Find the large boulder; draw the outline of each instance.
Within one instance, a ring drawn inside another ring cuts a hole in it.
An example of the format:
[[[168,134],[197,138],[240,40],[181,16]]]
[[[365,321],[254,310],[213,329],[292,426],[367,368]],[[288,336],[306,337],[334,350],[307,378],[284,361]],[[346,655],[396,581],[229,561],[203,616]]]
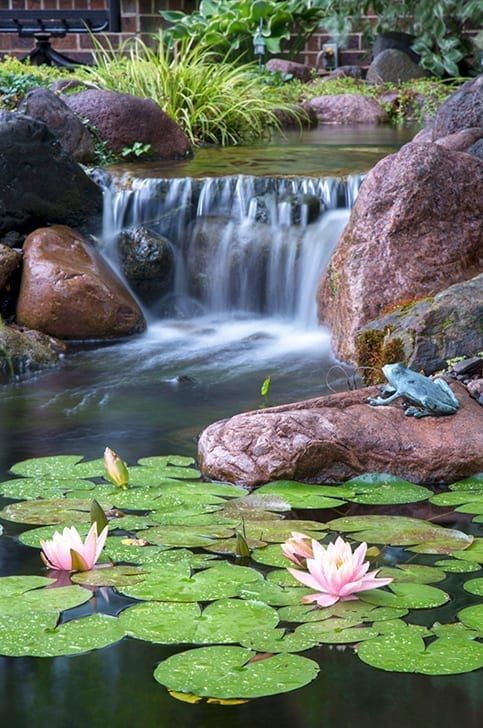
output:
[[[35,88],[28,93],[19,107],[19,111],[37,120],[45,123],[53,134],[58,138],[63,149],[77,161],[88,164],[93,162],[95,158],[95,147],[94,140],[86,126],[58,95],[45,88]]]
[[[151,148],[143,155],[145,159],[174,159],[186,157],[190,152],[190,143],[183,131],[154,101],[112,91],[92,89],[65,97],[65,101],[72,110],[95,127],[101,139],[106,142],[111,151],[118,154],[127,148],[132,148],[135,143],[149,144]]]
[[[254,486],[276,479],[285,479],[319,483],[341,482],[364,473],[390,473],[416,483],[449,483],[475,474],[483,470],[483,417],[480,405],[470,397],[464,385],[455,382],[450,385],[460,401],[460,408],[455,415],[443,417],[428,417],[418,420],[405,416],[402,404],[398,400],[392,405],[373,408],[367,402],[367,398],[377,392],[374,387],[237,415],[211,425],[201,433],[198,449],[201,470],[208,478]]]
[[[28,237],[25,243],[22,281],[17,306],[17,322],[26,326],[63,339],[92,339],[121,337],[144,331],[145,321],[139,306],[119,278],[99,254],[77,233],[65,226],[54,226],[37,230]]]
[[[1,325],[0,330],[0,379],[20,375],[46,367],[54,366],[65,351],[65,345],[59,341],[42,333],[15,326]]]
[[[325,95],[314,98],[304,104],[309,113],[315,112],[319,121],[325,123],[352,124],[376,124],[388,122],[389,118],[387,113],[377,101],[371,98],[358,94],[341,94],[337,95]]]
[[[418,301],[411,305],[404,305],[365,326],[357,337],[356,361],[362,372],[377,370],[390,359],[394,361],[403,359],[412,369],[430,374],[446,367],[447,360],[463,356],[467,357],[483,350],[483,273],[465,282],[455,284],[437,294]]]
[[[436,113],[432,126],[433,130],[433,140],[470,127],[483,127],[483,74],[478,77],[465,83],[462,87],[449,96]]]
[[[24,115],[11,112],[0,112],[0,236],[11,231],[29,232],[41,225],[53,223],[63,223],[75,226],[81,225],[91,217],[102,212],[102,191],[84,172],[80,166],[63,150],[61,144],[44,123]]]
[[[154,300],[166,292],[173,279],[174,269],[174,257],[173,246],[167,238],[142,226],[137,228],[124,231],[119,238],[119,251],[123,273],[131,285],[143,299],[149,301]]]
[[[320,320],[331,326],[335,351],[343,359],[355,361],[357,334],[365,324],[382,316],[393,308],[433,295],[453,284],[473,277],[482,270],[483,163],[477,158],[464,153],[449,151],[438,145],[409,143],[397,153],[384,158],[371,171],[363,183],[348,223],[319,289],[318,300]]]
[[[377,84],[382,83],[399,83],[430,76],[429,72],[416,63],[404,52],[393,48],[384,50],[377,55],[371,63],[367,72],[366,80],[369,82]]]
[[[312,68],[305,64],[285,59],[277,58],[272,58],[267,63],[265,67],[268,72],[275,73],[281,73],[285,75],[291,76],[304,82],[308,82],[311,78]]]

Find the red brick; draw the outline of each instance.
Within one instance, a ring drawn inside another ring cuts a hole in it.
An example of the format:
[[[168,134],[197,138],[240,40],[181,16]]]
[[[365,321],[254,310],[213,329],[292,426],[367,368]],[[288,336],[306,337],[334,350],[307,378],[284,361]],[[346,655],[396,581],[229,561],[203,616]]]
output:
[[[128,14],[135,14],[138,12],[137,1],[138,0],[122,0],[121,15]]]
[[[146,14],[153,14],[158,10],[154,8],[153,7],[153,0],[139,0],[139,12],[141,15]]]
[[[127,17],[122,17],[121,21],[122,31],[129,33],[136,33],[137,29],[137,16],[129,16]]]

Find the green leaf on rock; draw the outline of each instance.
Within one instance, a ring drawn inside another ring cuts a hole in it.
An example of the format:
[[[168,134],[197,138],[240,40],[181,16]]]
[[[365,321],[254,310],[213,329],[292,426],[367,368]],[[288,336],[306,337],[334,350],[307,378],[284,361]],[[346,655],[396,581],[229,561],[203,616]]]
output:
[[[171,690],[218,698],[253,698],[287,692],[302,687],[310,682],[317,676],[319,668],[316,662],[300,656],[280,654],[262,660],[252,661],[256,653],[250,650],[239,647],[221,647],[216,646],[190,650],[172,656],[159,664],[154,673],[155,679]]]

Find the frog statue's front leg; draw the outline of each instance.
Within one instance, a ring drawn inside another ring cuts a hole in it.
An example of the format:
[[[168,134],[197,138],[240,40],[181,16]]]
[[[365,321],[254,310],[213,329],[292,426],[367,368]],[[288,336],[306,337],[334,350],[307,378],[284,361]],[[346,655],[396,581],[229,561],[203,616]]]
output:
[[[427,409],[421,408],[414,406],[409,406],[405,411],[405,416],[412,416],[416,418],[421,418],[427,416],[434,415],[434,411],[431,411]]]
[[[391,403],[396,399],[401,396],[398,392],[391,388],[394,393],[390,396],[386,398],[378,397],[368,397],[368,401],[371,406],[376,406],[387,405]]]

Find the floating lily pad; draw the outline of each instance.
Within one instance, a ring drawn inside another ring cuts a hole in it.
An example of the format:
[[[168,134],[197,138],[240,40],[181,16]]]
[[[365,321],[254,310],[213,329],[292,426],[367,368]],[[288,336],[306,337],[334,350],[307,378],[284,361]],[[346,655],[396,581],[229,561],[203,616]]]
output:
[[[481,473],[471,477],[454,483],[449,486],[449,490],[454,491],[460,490],[467,491],[474,490],[479,491],[483,490],[483,473]]]
[[[262,660],[252,661],[256,654],[254,651],[238,647],[225,647],[211,646],[187,651],[172,656],[159,664],[154,673],[155,679],[169,689],[198,695],[222,698],[253,698],[286,692],[302,687],[310,682],[317,676],[319,668],[316,662],[300,656],[279,654]]]
[[[283,587],[292,587],[303,588],[303,585],[285,568],[280,569],[274,569],[266,574],[266,579],[271,582]]]
[[[118,530],[122,530],[128,532],[135,532],[140,530],[144,530],[156,523],[151,518],[151,516],[126,515],[120,517],[110,518],[108,524],[109,530],[110,532]]]
[[[440,568],[423,565],[408,563],[410,564],[399,564],[396,568],[390,567],[382,567],[378,573],[378,577],[391,578],[398,582],[407,582],[425,584],[435,583],[445,579],[445,575]]]
[[[56,479],[52,478],[18,478],[0,483],[0,495],[14,499],[34,499],[38,498],[47,499],[58,497],[69,491],[83,491],[93,489],[95,484],[92,481],[75,478]]]
[[[358,627],[347,621],[342,619],[329,619],[327,620],[303,624],[295,629],[295,635],[303,637],[316,639],[318,644],[351,644],[374,638],[379,635],[378,629],[371,627]]]
[[[240,640],[241,646],[263,653],[289,653],[305,651],[314,647],[319,643],[317,637],[310,635],[298,634],[294,632],[287,633],[284,629],[273,629],[268,631],[264,632],[258,630],[247,638]]]
[[[277,518],[272,512],[279,513],[290,511],[291,507],[288,502],[278,496],[270,494],[263,495],[257,492],[243,497],[233,498],[224,505],[223,512],[226,517],[249,520],[265,520]]]
[[[431,503],[441,506],[453,506],[471,502],[479,502],[483,501],[483,484],[480,490],[471,490],[465,491],[460,489],[453,491],[440,493],[433,496],[430,500]]]
[[[315,521],[301,520],[271,520],[267,521],[249,521],[244,524],[244,532],[247,538],[251,538],[266,542],[279,543],[281,544],[291,537],[293,531],[308,533],[313,538],[319,540],[323,538],[326,534],[322,529],[321,524]]]
[[[196,480],[200,478],[200,474],[198,470],[187,467],[170,466],[160,467],[136,466],[129,468],[129,482],[133,485],[137,485],[147,487],[160,485],[167,480]]]
[[[218,539],[209,545],[203,546],[204,549],[214,554],[225,555],[229,555],[233,556],[238,555],[239,549],[239,541],[236,535],[228,539]],[[254,550],[265,545],[265,542],[255,539],[247,537],[244,541],[249,551]]]
[[[380,606],[408,609],[416,609],[438,607],[447,602],[450,599],[447,593],[438,588],[418,583],[403,583],[393,582],[389,586],[390,591],[379,589],[374,589],[359,593],[359,598],[363,601]]]
[[[21,614],[40,612],[60,612],[80,605],[89,600],[92,596],[90,591],[77,585],[72,586],[43,588],[30,590],[20,594],[0,598],[0,614],[15,617]]]
[[[127,539],[116,537],[110,537],[107,539],[104,553],[114,562],[122,561],[133,564],[159,566],[176,563],[182,561],[188,564],[193,568],[205,568],[217,561],[215,556],[207,554],[196,554],[187,549],[172,549],[168,547],[141,545],[138,539]],[[124,543],[127,541],[132,543]]]
[[[157,601],[169,601],[184,602],[209,601],[237,596],[241,587],[254,581],[261,580],[263,575],[249,567],[233,566],[226,562],[219,563],[205,570],[191,574],[189,566],[184,562],[152,569],[141,583],[126,587],[122,587],[118,590],[125,595],[144,600]]]
[[[28,459],[17,463],[9,469],[12,473],[30,478],[35,478],[39,477],[59,479],[62,478],[88,478],[101,476],[104,472],[103,460],[98,460],[82,462],[83,455],[60,455]]]
[[[253,599],[262,601],[270,605],[276,606],[299,605],[303,596],[314,592],[312,590],[301,587],[283,587],[269,581],[265,580],[251,583],[241,588],[238,594],[242,599]]]
[[[151,527],[147,530],[138,532],[138,536],[147,540],[153,544],[169,546],[186,547],[201,547],[212,544],[217,539],[227,538],[233,535],[233,529],[222,525],[204,524],[185,526],[184,525]]]
[[[453,573],[464,573],[478,571],[482,568],[477,562],[465,561],[457,559],[445,559],[435,562],[435,566],[442,569],[444,572]]]
[[[339,602],[332,606],[327,608],[322,608],[312,605],[302,605],[294,607],[286,607],[279,610],[279,614],[281,621],[305,623],[316,622],[334,617],[353,621],[355,625],[364,622],[376,622],[390,620],[394,620],[404,616],[408,613],[408,609],[404,608],[380,607],[356,600],[345,602]]]
[[[483,597],[483,578],[477,578],[466,581],[464,585],[464,589],[468,592],[475,595]]]
[[[423,487],[389,474],[372,473],[356,477],[346,482],[343,486],[354,491],[355,495],[349,497],[348,500],[355,503],[372,505],[393,504],[400,504],[423,501],[431,497],[432,491]]]
[[[123,565],[118,566],[95,568],[88,571],[79,572],[72,574],[71,580],[77,584],[95,587],[104,586],[119,587],[137,583],[143,579],[143,570],[134,566]]]
[[[463,639],[437,639],[426,647],[423,638],[408,625],[408,629],[394,632],[365,642],[360,645],[357,652],[358,657],[364,662],[372,666],[388,671],[419,673],[430,675],[443,675],[458,674],[473,671],[483,666],[483,644]]]
[[[477,639],[481,634],[477,631],[468,629],[463,623],[459,622],[447,624],[434,623],[430,631],[439,638],[455,639],[453,638],[462,639],[469,639],[467,640]]]
[[[462,551],[456,551],[452,554],[456,559],[483,564],[483,538],[475,538],[469,547]]]
[[[283,553],[279,544],[271,544],[261,548],[259,548],[252,552],[251,557],[255,562],[269,566],[280,567],[289,567],[293,565],[287,557]]]
[[[222,644],[237,643],[260,630],[270,630],[278,624],[278,614],[274,609],[259,601],[244,601],[237,599],[223,599],[212,603],[203,610],[195,603],[148,603],[133,606],[123,611],[119,618],[127,634],[138,639],[166,644],[176,644],[183,643],[200,644],[217,643]]]
[[[460,621],[467,627],[473,630],[483,633],[483,604],[479,604],[474,606],[468,607],[460,611],[457,616]]]
[[[309,485],[295,481],[281,480],[269,483],[259,488],[256,492],[260,495],[275,495],[288,502],[293,509],[317,509],[334,508],[345,504],[348,497],[354,495],[354,491],[350,487],[337,486]]]
[[[22,575],[0,577],[0,598],[16,596],[20,595],[30,590],[46,586],[55,582],[55,579],[51,579],[46,577]]]
[[[138,460],[138,465],[157,468],[163,468],[169,465],[180,467],[189,467],[195,464],[195,459],[189,456],[173,455],[168,455],[164,456],[154,456],[142,458]]]
[[[124,637],[124,632],[116,618],[99,614],[90,616],[53,627],[52,620],[45,615],[31,615],[27,617],[22,614],[22,619],[13,621],[9,628],[0,630],[0,654],[10,656],[24,656],[49,657],[78,654],[95,649],[100,649],[116,642]]]
[[[36,525],[62,524],[62,526],[69,526],[84,522],[90,518],[90,499],[60,499],[25,501],[10,504],[0,511],[0,517],[5,520]],[[104,501],[100,506],[105,510],[109,510],[112,506]]]
[[[396,546],[409,546],[418,545],[413,549],[425,553],[452,553],[453,551],[466,549],[473,542],[473,537],[455,529],[445,528],[424,520],[400,516],[388,516],[369,515],[365,516],[352,516],[335,519],[324,525],[332,530],[351,534],[354,539],[367,542],[388,544]]]
[[[19,536],[19,541],[25,545],[38,549],[41,548],[40,540],[51,540],[55,532],[61,532],[64,525],[60,525],[55,525],[43,526],[41,527],[22,532]],[[91,525],[89,521],[82,523],[76,523],[75,526],[77,530],[82,537],[86,536]],[[88,513],[84,513],[84,518],[88,517]]]
[[[178,495],[184,497],[189,497],[199,495],[211,495],[231,499],[243,498],[247,495],[247,491],[242,487],[227,483],[205,482],[197,482],[193,483],[184,481],[180,482],[173,479],[162,487],[166,494]]]

